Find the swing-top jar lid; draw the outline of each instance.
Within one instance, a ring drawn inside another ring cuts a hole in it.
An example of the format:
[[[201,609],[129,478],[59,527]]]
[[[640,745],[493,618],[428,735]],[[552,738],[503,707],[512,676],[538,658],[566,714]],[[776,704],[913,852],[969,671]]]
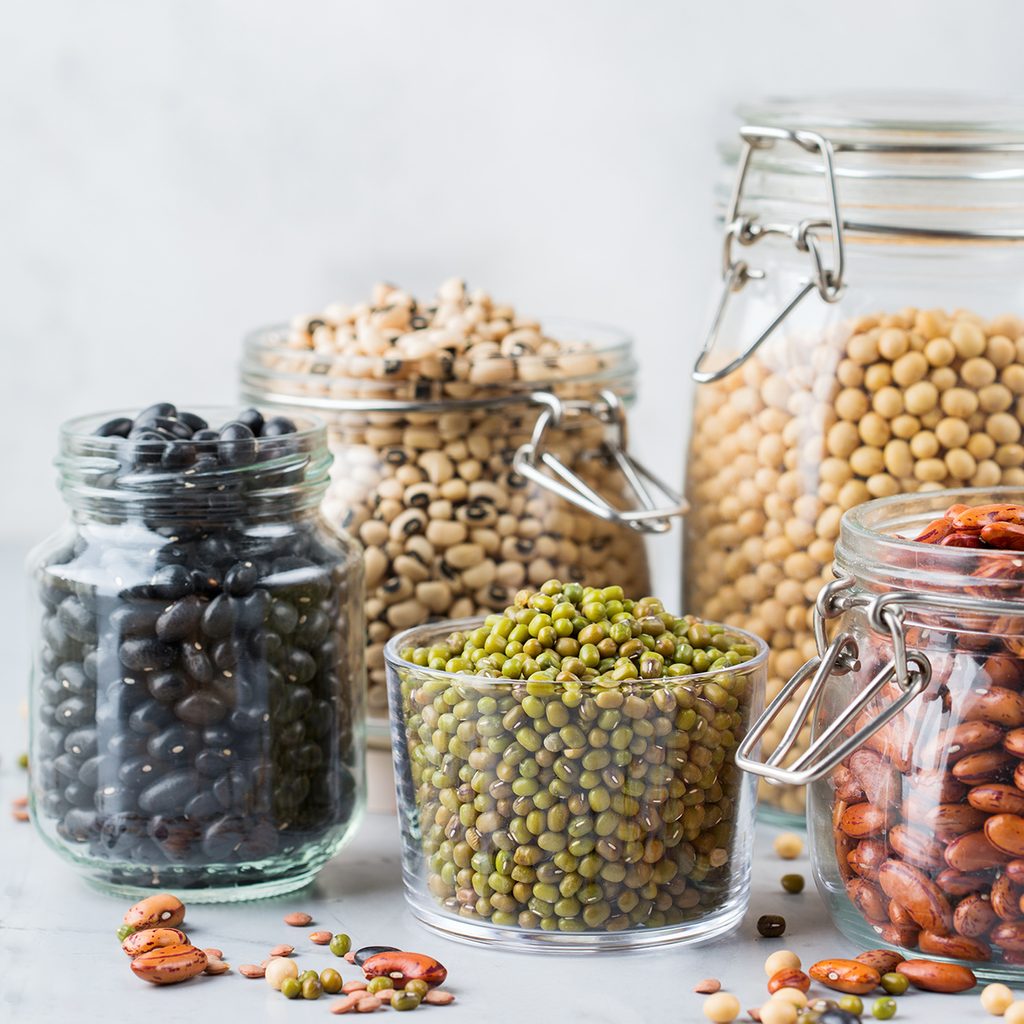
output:
[[[1024,238],[1024,99],[990,98],[938,93],[887,94],[871,92],[768,99],[739,106],[743,128],[719,147],[728,170],[719,185],[719,200],[725,207],[734,191],[734,175],[748,145],[752,148],[743,189],[745,208],[758,207],[762,221],[776,216],[788,222],[800,217],[827,218],[829,177],[835,181],[846,234],[877,233],[964,238]],[[818,140],[826,141],[830,152],[824,154]]]

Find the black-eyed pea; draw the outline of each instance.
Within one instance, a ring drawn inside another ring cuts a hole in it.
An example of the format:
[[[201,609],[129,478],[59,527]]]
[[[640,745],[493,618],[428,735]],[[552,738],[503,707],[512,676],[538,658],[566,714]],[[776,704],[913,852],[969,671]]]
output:
[[[396,630],[404,630],[424,621],[428,613],[427,607],[414,598],[412,598],[392,605],[387,609],[386,616],[388,623]]]

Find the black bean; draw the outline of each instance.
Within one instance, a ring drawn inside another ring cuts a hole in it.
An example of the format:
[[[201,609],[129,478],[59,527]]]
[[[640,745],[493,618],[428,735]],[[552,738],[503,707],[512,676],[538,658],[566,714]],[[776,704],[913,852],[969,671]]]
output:
[[[184,440],[190,439],[194,431],[189,425],[177,417],[167,416],[158,416],[152,418],[147,425],[149,428],[162,431],[167,434],[173,439]]]
[[[116,417],[105,422],[93,431],[95,436],[104,437],[117,437],[126,438],[132,429],[133,425],[133,420],[126,417]]]
[[[224,815],[208,826],[203,833],[202,844],[203,853],[212,861],[227,861],[243,841],[246,833],[246,820],[240,816]]]
[[[223,814],[223,809],[211,790],[205,789],[200,792],[187,803],[184,810],[185,817],[192,821],[209,821]]]
[[[207,726],[219,722],[227,714],[227,709],[221,700],[212,694],[197,692],[183,699],[175,705],[175,714],[184,722],[198,726]]]
[[[196,756],[195,763],[196,770],[203,776],[209,778],[214,778],[224,773],[233,764],[234,759],[230,752],[224,750],[204,749]]]
[[[182,724],[175,724],[149,738],[146,749],[153,758],[173,764],[192,760],[194,756],[201,747],[201,737],[197,730]]]
[[[156,621],[154,627],[157,636],[161,641],[170,642],[184,639],[196,631],[207,603],[193,594],[175,601],[164,609]]]
[[[264,425],[264,418],[258,409],[250,407],[241,412],[237,417],[237,421],[247,427],[256,436],[260,435]]]
[[[81,766],[78,776],[80,782],[94,791],[106,762],[104,757],[99,756],[94,756],[84,761]]]
[[[213,664],[200,644],[190,642],[183,645],[181,649],[183,666],[190,677],[200,684],[210,683],[214,677]]]
[[[229,594],[240,597],[250,593],[258,582],[258,570],[252,561],[236,562],[225,574],[223,581],[223,588]]]
[[[211,638],[222,638],[228,636],[234,628],[236,619],[236,606],[234,600],[223,593],[209,601],[202,616],[201,626],[204,633]]]
[[[90,643],[95,642],[97,635],[95,618],[93,614],[77,597],[71,596],[62,602],[58,611],[57,616],[60,627],[68,637],[83,643]]]
[[[160,459],[162,467],[169,470],[183,469],[194,464],[197,457],[197,450],[194,444],[181,441],[176,441],[166,445]]]
[[[150,634],[166,605],[163,601],[154,600],[150,601],[142,600],[123,604],[114,610],[108,618],[109,627],[115,636],[144,636]]]
[[[165,705],[153,700],[147,700],[132,711],[129,717],[128,724],[130,729],[139,735],[148,736],[171,724],[174,716],[170,709]]]
[[[147,424],[160,417],[177,417],[177,409],[172,403],[166,402],[158,402],[142,410],[137,416],[135,420],[136,425]]]
[[[165,773],[142,792],[139,797],[139,806],[142,810],[152,814],[163,813],[182,813],[185,806],[198,790],[199,781],[198,774],[188,768]]]
[[[95,714],[95,705],[93,701],[79,697],[71,697],[56,706],[53,719],[63,727],[71,729],[89,725]]]
[[[147,754],[130,758],[122,762],[117,772],[118,781],[129,790],[138,792],[152,783],[158,775],[157,765],[153,757]]]
[[[152,671],[169,668],[176,660],[175,648],[154,638],[124,640],[117,651],[121,662],[127,669]]]
[[[219,432],[219,442],[217,448],[218,458],[223,465],[230,467],[238,467],[250,465],[256,461],[257,455],[257,449],[256,440],[252,430],[242,422],[234,421],[223,426]]]
[[[273,437],[296,433],[297,429],[294,421],[284,416],[275,416],[265,422],[260,433],[262,437]]]
[[[186,696],[190,689],[190,685],[186,677],[180,672],[173,670],[168,670],[149,675],[147,684],[150,695],[156,700],[162,703],[173,703]]]
[[[176,418],[180,421],[185,424],[194,432],[206,429],[208,425],[206,420],[197,414],[187,411],[176,411]]]
[[[183,597],[192,592],[193,586],[190,572],[183,564],[168,564],[159,569],[152,577],[149,584],[151,593],[156,597],[168,600],[174,600]]]
[[[94,727],[86,727],[68,732],[63,738],[63,746],[66,751],[80,758],[92,757],[98,750],[97,734]]]

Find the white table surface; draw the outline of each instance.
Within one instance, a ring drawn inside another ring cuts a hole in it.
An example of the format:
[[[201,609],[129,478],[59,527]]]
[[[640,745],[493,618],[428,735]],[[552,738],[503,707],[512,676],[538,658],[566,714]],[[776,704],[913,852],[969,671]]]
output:
[[[437,936],[414,921],[402,902],[396,819],[368,814],[355,838],[306,891],[272,900],[220,906],[193,905],[186,927],[196,945],[220,947],[233,965],[262,960],[273,944],[291,942],[302,967],[338,967],[347,981],[361,973],[307,940],[309,930],[285,927],[281,916],[294,909],[312,913],[316,927],[349,933],[357,945],[384,944],[430,953],[445,963],[456,1002],[448,1007],[420,1007],[437,1024],[517,1024],[556,1021],[620,1024],[702,1021],[701,998],[690,991],[697,980],[715,976],[749,1008],[767,1000],[762,962],[773,949],[792,948],[808,964],[826,956],[852,956],[858,951],[832,926],[811,881],[807,859],[783,863],[771,852],[772,827],[758,826],[751,907],[738,932],[713,944],[643,953],[578,956],[510,954],[493,947],[466,945]],[[8,812],[11,799],[26,790],[25,774],[14,763],[25,746],[25,722],[19,709],[26,689],[27,619],[20,550],[0,549],[0,642],[5,668],[0,680],[0,1024],[35,1024],[39,1022],[157,1021],[161,1024],[249,1021],[328,1020],[332,996],[313,1002],[289,1002],[263,982],[232,973],[165,988],[144,984],[133,976],[114,936],[126,902],[94,891],[37,838],[31,825],[15,823]],[[945,997],[914,992],[902,998],[896,1021],[987,1021],[975,994]],[[759,939],[754,924],[760,913],[783,913],[789,923],[783,940]],[[796,897],[781,892],[778,879],[788,871],[800,871],[808,878],[808,890]]]

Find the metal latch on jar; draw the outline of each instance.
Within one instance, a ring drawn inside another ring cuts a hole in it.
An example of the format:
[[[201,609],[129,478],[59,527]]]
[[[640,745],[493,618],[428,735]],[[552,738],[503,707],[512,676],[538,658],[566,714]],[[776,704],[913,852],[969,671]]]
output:
[[[841,577],[821,589],[814,610],[814,629],[818,653],[801,667],[759,717],[737,749],[736,765],[775,784],[804,785],[823,778],[924,691],[931,679],[931,664],[923,652],[907,649],[903,623],[903,605],[914,602],[917,595],[895,591],[872,598],[845,595],[854,582],[851,577]],[[850,633],[840,632],[828,643],[825,623],[855,606],[864,606],[871,629],[890,636],[894,655],[790,766],[781,766],[805,724],[816,709],[825,685],[832,676],[860,671],[857,643]],[[777,748],[763,761],[753,753],[765,732],[801,686],[811,680]],[[892,680],[902,692],[869,721],[844,739],[844,733]]]
[[[993,231],[964,229],[957,226],[926,227],[913,224],[889,224],[851,220],[842,216],[837,188],[836,153],[900,153],[926,157],[938,154],[977,155],[1018,151],[1020,144],[942,142],[938,143],[836,142],[816,132],[778,127],[744,126],[740,130],[742,145],[735,180],[725,218],[722,261],[722,288],[705,341],[691,374],[695,381],[708,384],[726,377],[741,366],[813,291],[826,303],[835,303],[843,296],[846,259],[846,234],[896,236],[928,239],[1024,242],[1024,230]],[[735,245],[748,247],[769,236],[789,237],[798,251],[809,254],[810,274],[764,328],[734,359],[720,369],[709,371],[703,367],[717,345],[732,294],[740,292],[748,281],[765,279],[767,272],[736,257]],[[820,157],[828,219],[807,219],[794,223],[761,223],[755,215],[741,210],[747,176],[755,152],[770,149],[780,142],[792,144]],[[829,266],[822,257],[821,242],[831,237],[832,257]]]
[[[576,506],[603,520],[644,532],[663,533],[671,528],[671,518],[685,514],[689,505],[680,495],[627,451],[627,431],[624,407],[618,396],[612,390],[600,391],[599,401],[560,399],[548,392],[534,392],[530,399],[542,406],[530,439],[516,451],[513,461],[514,471]],[[547,432],[562,425],[567,411],[593,415],[601,422],[616,429],[615,440],[605,440],[605,446],[641,508],[626,510],[618,509],[599,494],[544,445]],[[659,508],[651,489],[673,504]]]

